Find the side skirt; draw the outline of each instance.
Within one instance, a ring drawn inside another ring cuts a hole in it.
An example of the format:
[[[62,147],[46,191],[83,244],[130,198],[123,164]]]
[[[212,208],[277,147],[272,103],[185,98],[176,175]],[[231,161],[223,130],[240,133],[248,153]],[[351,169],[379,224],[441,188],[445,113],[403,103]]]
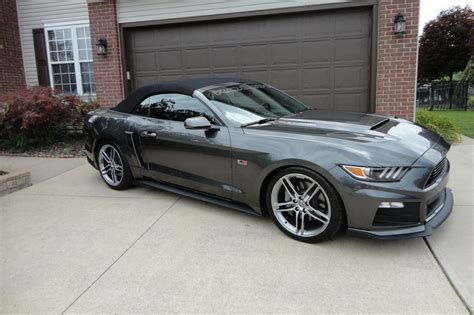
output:
[[[136,183],[166,191],[195,199],[209,203],[236,210],[257,216],[262,216],[256,212],[251,208],[245,205],[233,203],[233,202],[197,192],[169,185],[151,180],[145,179],[140,180],[136,180]]]

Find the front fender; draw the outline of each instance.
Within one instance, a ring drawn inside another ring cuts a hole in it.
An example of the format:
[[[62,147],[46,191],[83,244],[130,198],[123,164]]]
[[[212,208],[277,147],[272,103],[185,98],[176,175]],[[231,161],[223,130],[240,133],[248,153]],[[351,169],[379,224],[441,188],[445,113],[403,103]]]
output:
[[[336,178],[334,178],[330,172],[332,168],[336,167],[336,164],[329,169],[323,167],[310,161],[299,159],[283,159],[265,167],[254,182],[253,188],[248,190],[248,201],[250,206],[257,212],[261,214],[263,212],[262,205],[269,180],[280,170],[291,167],[302,167],[313,171],[319,174],[323,177],[328,180],[330,184],[334,187],[336,186]]]

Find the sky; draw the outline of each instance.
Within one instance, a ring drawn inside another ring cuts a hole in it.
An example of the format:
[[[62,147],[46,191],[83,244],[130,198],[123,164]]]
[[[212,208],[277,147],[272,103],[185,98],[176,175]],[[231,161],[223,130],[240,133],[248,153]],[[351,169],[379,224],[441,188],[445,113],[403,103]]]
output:
[[[453,6],[459,5],[465,7],[463,6],[470,5],[474,10],[474,0],[421,0],[420,13],[419,35],[420,33],[421,35],[424,25],[431,20],[437,17],[437,16],[441,11]]]

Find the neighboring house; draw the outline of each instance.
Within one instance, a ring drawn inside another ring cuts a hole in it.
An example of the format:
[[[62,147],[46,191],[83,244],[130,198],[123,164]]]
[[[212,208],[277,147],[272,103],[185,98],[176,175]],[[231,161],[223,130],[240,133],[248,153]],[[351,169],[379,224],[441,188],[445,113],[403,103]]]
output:
[[[47,85],[90,98],[96,98],[104,106],[113,106],[135,88],[152,83],[179,78],[211,75],[244,77],[269,83],[286,91],[314,107],[351,111],[384,113],[413,119],[415,106],[417,39],[419,0],[262,0],[258,1],[242,0],[192,0],[172,1],[136,0],[72,0],[64,1],[42,0],[1,0],[4,24],[0,28],[0,95],[21,86]],[[406,21],[406,33],[394,35],[394,19],[400,12]],[[105,39],[107,43],[106,55],[98,55],[96,44],[99,39]]]

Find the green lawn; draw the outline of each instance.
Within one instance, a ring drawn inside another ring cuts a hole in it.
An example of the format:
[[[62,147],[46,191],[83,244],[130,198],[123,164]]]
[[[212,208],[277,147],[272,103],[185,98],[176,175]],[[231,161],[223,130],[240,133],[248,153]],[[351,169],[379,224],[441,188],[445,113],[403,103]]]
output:
[[[459,111],[448,110],[444,111],[432,111],[437,115],[451,119],[455,123],[458,128],[459,132],[464,135],[469,137],[474,138],[474,111]]]

